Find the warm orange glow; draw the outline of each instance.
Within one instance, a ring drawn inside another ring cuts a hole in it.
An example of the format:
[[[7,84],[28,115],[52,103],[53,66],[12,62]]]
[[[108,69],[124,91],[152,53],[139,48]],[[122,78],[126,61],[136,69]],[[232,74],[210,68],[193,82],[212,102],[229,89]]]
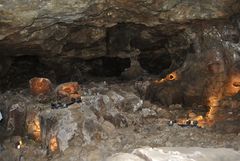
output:
[[[28,133],[32,135],[34,138],[34,140],[39,141],[41,141],[41,130],[39,117],[33,114],[34,115],[30,117],[27,122]]]
[[[215,116],[218,109],[219,103],[220,98],[216,96],[211,96],[213,97],[209,97],[209,102],[208,104],[210,108],[209,112],[207,114],[206,120],[208,125],[211,126],[214,124],[215,120]]]
[[[195,116],[194,121],[197,121],[198,122],[198,126],[203,128],[204,127],[206,126],[206,121],[202,115],[200,115],[196,117]]]
[[[177,120],[178,125],[179,124],[183,124],[183,125],[187,123],[187,121],[197,121],[197,126],[203,128],[208,126],[209,127],[210,127],[214,124],[216,120],[215,119],[216,113],[218,109],[219,105],[220,96],[211,96],[213,97],[209,97],[208,104],[210,108],[210,109],[206,115],[206,117],[204,117],[201,115],[196,115],[195,113],[191,112],[188,113],[188,118],[182,118]]]
[[[177,75],[176,71],[172,72],[171,74],[167,75],[165,79],[168,80],[172,80],[170,81],[175,80],[177,80]]]
[[[67,92],[65,93],[72,94],[76,92],[76,91],[74,87],[75,86],[63,86],[62,91]]]
[[[240,92],[240,74],[234,74],[236,75],[232,75],[229,80],[228,84],[226,86],[226,96],[232,96]]]
[[[202,128],[206,126],[206,119],[204,119],[204,117],[200,115],[198,117],[195,113],[193,117],[192,112],[189,113],[189,118],[180,118],[177,120],[177,124],[182,125],[186,125],[189,120],[190,125],[193,125],[193,121],[197,121],[197,125],[198,127],[202,127]]]
[[[209,105],[210,109],[208,113],[207,114],[207,118],[211,120],[215,119],[214,118],[214,116],[217,111],[218,104],[219,100],[217,97],[210,97],[209,100]]]
[[[45,94],[50,93],[52,89],[52,85],[50,80],[46,78],[40,78],[34,77],[36,78],[32,78],[29,82],[31,93],[35,95]]]
[[[80,98],[81,95],[79,93],[80,85],[76,82],[67,82],[69,83],[65,83],[58,86],[56,90],[57,90],[57,94],[61,96],[66,96],[72,98]]]
[[[41,130],[40,123],[39,119],[34,121],[34,124],[33,129],[34,127],[33,131],[34,129],[33,133],[36,140],[39,141],[41,140]]]
[[[50,139],[49,145],[51,152],[54,152],[58,150],[58,144],[56,136],[52,136]]]
[[[209,112],[207,114],[206,119],[206,123],[208,126],[212,126],[215,123],[216,119],[221,119],[219,118],[220,117],[216,118],[216,113],[218,112],[219,106],[219,101],[224,97],[217,94],[219,93],[215,93],[214,96],[209,97],[208,101],[208,105],[210,108]],[[224,96],[233,96],[239,92],[240,90],[240,74],[235,74],[231,76],[230,75],[229,82],[226,84],[225,89]]]
[[[155,83],[162,83],[166,81],[169,81],[178,80],[177,72],[175,71],[169,74],[164,78],[160,80],[156,80]]]

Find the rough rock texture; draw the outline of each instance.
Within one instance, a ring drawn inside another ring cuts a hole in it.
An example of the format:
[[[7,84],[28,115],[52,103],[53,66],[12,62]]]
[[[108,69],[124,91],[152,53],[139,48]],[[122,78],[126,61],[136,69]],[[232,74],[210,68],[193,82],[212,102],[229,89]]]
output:
[[[238,93],[240,89],[238,85],[237,85],[240,80],[239,73],[240,55],[239,57],[240,48],[240,44],[238,39],[239,35],[238,29],[232,25],[228,25],[218,24],[218,26],[207,25],[205,24],[198,32],[190,33],[189,36],[193,43],[195,52],[188,54],[185,61],[182,66],[175,71],[177,78],[176,80],[153,83],[148,92],[148,99],[157,100],[163,104],[170,105],[174,103],[183,103],[186,105],[191,105],[195,103],[209,105],[215,100],[216,102],[227,96],[232,96]]]
[[[55,102],[56,97],[47,99],[44,97],[32,96],[27,89],[16,91],[9,91],[2,94],[2,104],[0,110],[9,109],[6,107],[16,107],[16,102],[24,106],[29,115],[35,113],[39,114],[41,133],[41,141],[37,140],[29,135],[26,130],[22,137],[23,144],[20,150],[16,148],[16,143],[12,136],[7,137],[2,134],[9,134],[6,128],[7,121],[0,122],[0,137],[4,139],[0,145],[0,158],[4,161],[19,161],[21,156],[25,161],[63,161],[67,160],[74,161],[105,161],[107,157],[116,156],[118,160],[125,156],[114,155],[117,153],[130,153],[135,149],[146,146],[155,147],[192,147],[215,148],[232,148],[236,150],[240,150],[240,139],[239,130],[233,131],[237,133],[232,133],[230,124],[220,123],[217,131],[211,128],[181,127],[176,125],[172,126],[167,125],[169,120],[182,116],[186,117],[187,111],[180,105],[171,105],[170,107],[162,106],[141,99],[134,81],[131,82],[110,84],[106,82],[96,83],[91,83],[86,85],[82,85],[82,102],[73,104],[67,108],[61,109],[51,109],[51,104]],[[234,107],[240,102],[238,96],[234,101],[228,100],[221,102],[228,107],[232,102],[232,108],[222,108],[230,114],[225,116],[227,117],[233,113],[237,115],[239,111]],[[51,152],[50,139],[56,137],[57,147],[57,151]],[[30,120],[35,121],[28,116],[25,124],[29,125]],[[8,113],[4,111],[3,119],[7,119]],[[22,135],[18,130],[14,135]],[[12,125],[25,122],[22,121]],[[142,84],[148,84],[143,81]],[[66,100],[57,100],[63,102]]]
[[[240,149],[239,120],[240,113],[239,109],[240,101],[239,97],[240,83],[240,43],[239,39],[240,21],[240,0],[234,0],[98,0],[7,0],[1,0],[0,5],[0,87],[14,88],[16,92],[12,90],[2,93],[0,100],[0,111],[3,115],[3,119],[0,124],[0,155],[4,160],[74,161],[101,161],[114,154],[122,152],[131,153],[134,149],[145,146],[158,147],[190,147],[229,148]],[[65,109],[51,109],[51,104],[59,100],[52,95],[32,97],[27,89],[22,85],[34,76],[43,76],[48,78],[53,82],[79,81],[83,86],[82,102]],[[168,126],[168,121],[174,119],[182,117],[187,118],[187,108],[205,115],[207,111],[202,104],[210,106],[210,111],[219,106],[214,115],[216,121],[215,128],[180,127],[176,125]],[[41,117],[41,143],[32,141],[32,137],[24,131],[27,121],[25,124],[26,111],[30,114],[34,113]],[[89,74],[96,76],[121,76],[121,79],[139,79],[138,82],[124,82],[114,79],[109,85],[106,77],[102,83],[90,83]],[[7,139],[13,135],[23,135],[23,147],[17,150],[15,141]],[[149,76],[144,80],[146,73],[154,74],[171,81],[159,81],[153,82]],[[49,152],[50,145],[56,145],[58,154]],[[153,104],[144,98],[156,101],[161,104]],[[119,154],[116,159],[123,160]],[[20,86],[22,90],[15,89]]]
[[[9,56],[12,55],[20,55],[39,54],[49,56],[57,55],[62,56],[73,56],[80,57],[85,59],[104,56],[113,51],[126,50],[130,50],[133,45],[129,43],[136,38],[136,33],[132,32],[133,36],[120,28],[124,28],[131,31],[138,31],[142,27],[151,29],[153,27],[164,29],[164,33],[171,33],[174,28],[184,29],[184,25],[178,25],[174,27],[177,24],[187,23],[194,20],[201,20],[222,19],[227,18],[239,12],[240,2],[235,0],[216,0],[212,1],[202,0],[203,1],[191,0],[146,1],[140,0],[129,1],[111,0],[86,0],[82,1],[72,0],[65,1],[47,0],[42,1],[38,0],[31,1],[21,0],[16,1],[12,0],[3,0],[0,4],[0,22],[1,26],[0,31],[0,46],[3,52],[1,54]],[[129,28],[124,25],[118,27],[110,28],[120,23],[129,23],[137,25],[137,28]],[[152,35],[148,32],[140,30],[141,38],[147,38]],[[116,36],[120,33],[125,42],[121,42],[116,46],[120,39]]]
[[[194,97],[196,98],[201,97],[202,89],[206,89],[206,93],[211,88],[219,89],[221,82],[211,86],[212,81],[223,82],[227,80],[224,77],[229,74],[231,65],[238,60],[239,46],[239,35],[237,32],[240,26],[239,20],[240,2],[236,0],[216,0],[212,1],[204,0],[199,1],[197,0],[153,0],[149,1],[139,0],[135,0],[130,2],[125,0],[86,0],[82,1],[72,0],[59,2],[55,0],[39,0],[29,1],[23,0],[13,1],[4,0],[0,2],[0,47],[1,53],[0,68],[0,76],[5,78],[0,81],[0,87],[6,87],[10,84],[21,84],[8,81],[20,76],[25,78],[25,75],[20,72],[14,73],[19,70],[24,71],[26,67],[27,62],[20,62],[21,65],[16,65],[17,60],[21,58],[15,56],[35,56],[36,60],[24,57],[22,59],[27,60],[33,63],[32,71],[26,71],[34,76],[39,75],[54,77],[59,81],[83,81],[86,73],[95,75],[106,76],[121,76],[125,79],[138,78],[145,70],[150,73],[159,74],[163,77],[184,65],[183,71],[181,73],[183,80],[183,89],[187,88],[186,92],[180,97]],[[164,104],[171,104],[175,98],[169,97],[167,101],[163,100]],[[181,90],[173,90],[169,93],[176,93],[176,97],[181,101],[178,94],[181,93]],[[224,54],[221,46],[213,43],[218,42],[226,47],[227,52]],[[226,55],[230,62],[228,65],[223,63],[223,57]],[[209,81],[198,79],[200,76],[206,76]],[[41,64],[43,70],[37,70],[36,64]],[[190,85],[186,77],[193,78],[193,82]],[[222,58],[221,62],[214,62],[216,58]],[[211,61],[212,62],[201,63],[196,66],[197,62]],[[225,74],[220,74],[215,72],[221,72],[223,67]],[[136,50],[138,54],[137,59],[133,59],[136,54]],[[212,46],[217,49],[209,50]],[[222,55],[216,56],[219,51]],[[214,73],[213,77],[207,75]],[[200,98],[202,103],[205,98]],[[28,76],[25,81],[32,77]],[[193,96],[192,91],[197,94]],[[210,54],[215,52],[215,56]],[[45,71],[50,71],[47,75]],[[216,63],[222,63],[220,66]],[[216,90],[211,92],[219,92]]]
[[[52,136],[56,136],[57,138],[59,149],[59,151],[63,151],[67,149],[69,147],[68,142],[68,141],[72,139],[76,132],[77,128],[77,122],[74,121],[73,114],[68,110],[60,110],[62,111],[54,110],[47,110],[49,111],[44,111],[41,115],[42,138],[41,140],[45,146],[48,146],[49,141]]]

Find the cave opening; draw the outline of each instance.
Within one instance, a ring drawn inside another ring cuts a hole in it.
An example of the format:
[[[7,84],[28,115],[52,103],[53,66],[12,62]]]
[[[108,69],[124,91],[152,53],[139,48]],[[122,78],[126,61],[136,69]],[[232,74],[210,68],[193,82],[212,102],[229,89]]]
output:
[[[120,58],[102,57],[104,58],[100,58],[93,60],[89,61],[92,67],[93,68],[89,71],[91,75],[99,77],[117,77],[121,76],[121,73],[126,69],[130,67],[131,61],[129,58]]]
[[[0,161],[60,161],[64,160],[83,161],[137,161],[156,160],[164,158],[168,160],[197,160],[201,152],[210,161],[220,160],[235,161],[240,159],[240,129],[239,125],[240,119],[240,22],[240,1],[232,0],[219,0],[217,5],[208,1],[200,1],[196,3],[189,0],[149,1],[140,0],[126,1],[115,0],[107,1],[78,1],[74,0],[50,1],[45,0],[29,2],[27,6],[24,1],[16,0],[0,3],[0,30]]]
[[[141,67],[147,71],[152,74],[159,75],[163,73],[163,71],[169,69],[172,63],[172,61],[171,57],[169,53],[147,53],[143,54],[140,54],[139,59],[139,61],[141,65]]]
[[[3,67],[2,66],[1,86],[1,90],[3,91],[16,88],[22,87],[27,87],[29,80],[34,77],[46,77],[57,83],[61,83],[69,81],[73,81],[86,82],[88,77],[93,79],[94,77],[103,79],[109,77],[120,77],[122,72],[126,69],[130,67],[131,62],[129,58],[120,58],[102,57],[95,59],[90,60],[86,60],[75,58],[44,58],[37,56],[20,56],[8,58],[11,62],[7,64],[2,63]]]
[[[142,69],[144,69],[147,73],[155,75],[159,75],[163,77],[182,66],[186,58],[187,54],[195,52],[192,43],[189,39],[184,30],[175,28],[175,27],[170,28],[166,28],[163,26],[150,27],[143,25],[131,23],[120,23],[116,25],[107,29],[106,37],[107,51],[107,55],[113,56],[126,57],[131,58],[136,57]]]
[[[37,56],[32,56],[27,55],[23,56],[11,57],[3,58],[3,60],[9,61],[8,65],[5,64],[7,63],[2,63],[2,71],[3,75],[1,75],[1,79],[0,84],[1,82],[1,87],[0,87],[3,91],[16,88],[23,87],[27,87],[27,82],[32,78],[37,76],[46,77],[47,77],[50,70],[47,66],[40,62],[39,57]]]
[[[30,55],[25,55],[21,53],[24,49],[11,48],[8,50],[11,54],[18,53],[18,56],[5,57],[4,61],[0,62],[2,65],[0,69],[2,78],[1,83],[1,89],[5,90],[22,86],[23,85],[26,87],[28,81],[33,77],[48,77],[55,83],[63,83],[69,81],[78,81],[82,83],[96,79],[101,80],[111,78],[116,78],[120,80],[128,79],[132,80],[141,77],[147,74],[158,76],[161,78],[181,67],[186,59],[187,55],[195,52],[193,48],[192,43],[181,28],[181,30],[168,31],[157,27],[148,27],[144,25],[139,25],[131,23],[119,23],[112,27],[106,29],[106,35],[105,39],[101,38],[86,45],[82,42],[73,42],[78,38],[79,34],[85,33],[91,37],[93,33],[87,31],[84,27],[72,30],[70,36],[66,38],[66,42],[63,48],[63,52],[81,52],[88,49],[94,53],[92,49],[96,46],[96,51],[101,50],[101,46],[99,50],[99,45],[105,45],[106,48],[105,55],[98,57],[92,57],[62,56],[58,55],[54,56],[39,55],[39,49],[33,50]],[[68,50],[65,49],[70,44],[75,44]],[[89,27],[96,33],[95,28]],[[35,55],[34,51],[38,51]],[[89,39],[87,36],[85,39]]]

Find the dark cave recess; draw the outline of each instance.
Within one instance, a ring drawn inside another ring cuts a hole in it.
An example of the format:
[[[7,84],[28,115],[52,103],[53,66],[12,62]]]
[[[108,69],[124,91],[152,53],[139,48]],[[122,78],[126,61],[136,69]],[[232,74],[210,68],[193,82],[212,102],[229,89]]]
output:
[[[1,78],[1,87],[6,88],[20,86],[25,83],[34,76],[50,77],[54,82],[77,81],[81,82],[87,79],[86,76],[103,77],[120,77],[122,72],[123,72],[131,66],[132,52],[137,49],[140,53],[136,57],[140,64],[141,68],[145,70],[148,74],[158,75],[163,77],[170,72],[180,67],[183,63],[188,53],[194,52],[191,42],[190,43],[187,36],[182,30],[176,29],[168,29],[167,31],[163,31],[156,27],[147,27],[143,25],[138,25],[130,23],[120,23],[112,27],[106,29],[106,35],[105,39],[101,39],[96,42],[89,40],[89,44],[83,43],[75,43],[69,38],[65,39],[66,43],[64,50],[70,54],[72,50],[81,52],[86,50],[86,55],[99,51],[100,53],[101,48],[106,48],[106,55],[95,57],[90,57],[86,59],[76,55],[62,56],[58,55],[54,56],[49,56],[40,53],[46,51],[38,49],[33,46],[13,46],[0,45],[1,49],[5,49],[5,57],[0,61],[1,69],[0,67]],[[74,29],[73,33],[78,29]],[[80,41],[81,37],[78,38]]]

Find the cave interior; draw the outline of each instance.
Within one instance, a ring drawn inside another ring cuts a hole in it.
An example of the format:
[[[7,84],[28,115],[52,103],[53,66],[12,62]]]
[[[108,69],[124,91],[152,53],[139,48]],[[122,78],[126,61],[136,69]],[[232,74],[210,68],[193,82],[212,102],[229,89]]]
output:
[[[163,161],[158,159],[165,156],[167,160],[175,157],[179,161],[193,161],[189,157],[201,161],[201,157],[192,156],[179,147],[186,148],[189,153],[193,154],[197,151],[205,155],[211,161],[225,156],[226,161],[238,161],[240,154],[240,2],[232,0],[216,0],[216,4],[203,1],[190,2],[189,0],[169,0],[165,2],[135,1],[131,2],[114,0],[106,4],[97,0],[93,2],[80,2],[73,0],[60,2],[32,1],[29,7],[19,0],[0,3],[0,34],[0,160],[7,161],[59,161],[64,160],[79,161],[146,161],[150,160]],[[174,150],[180,152],[173,155]],[[162,149],[170,153],[163,153]]]

